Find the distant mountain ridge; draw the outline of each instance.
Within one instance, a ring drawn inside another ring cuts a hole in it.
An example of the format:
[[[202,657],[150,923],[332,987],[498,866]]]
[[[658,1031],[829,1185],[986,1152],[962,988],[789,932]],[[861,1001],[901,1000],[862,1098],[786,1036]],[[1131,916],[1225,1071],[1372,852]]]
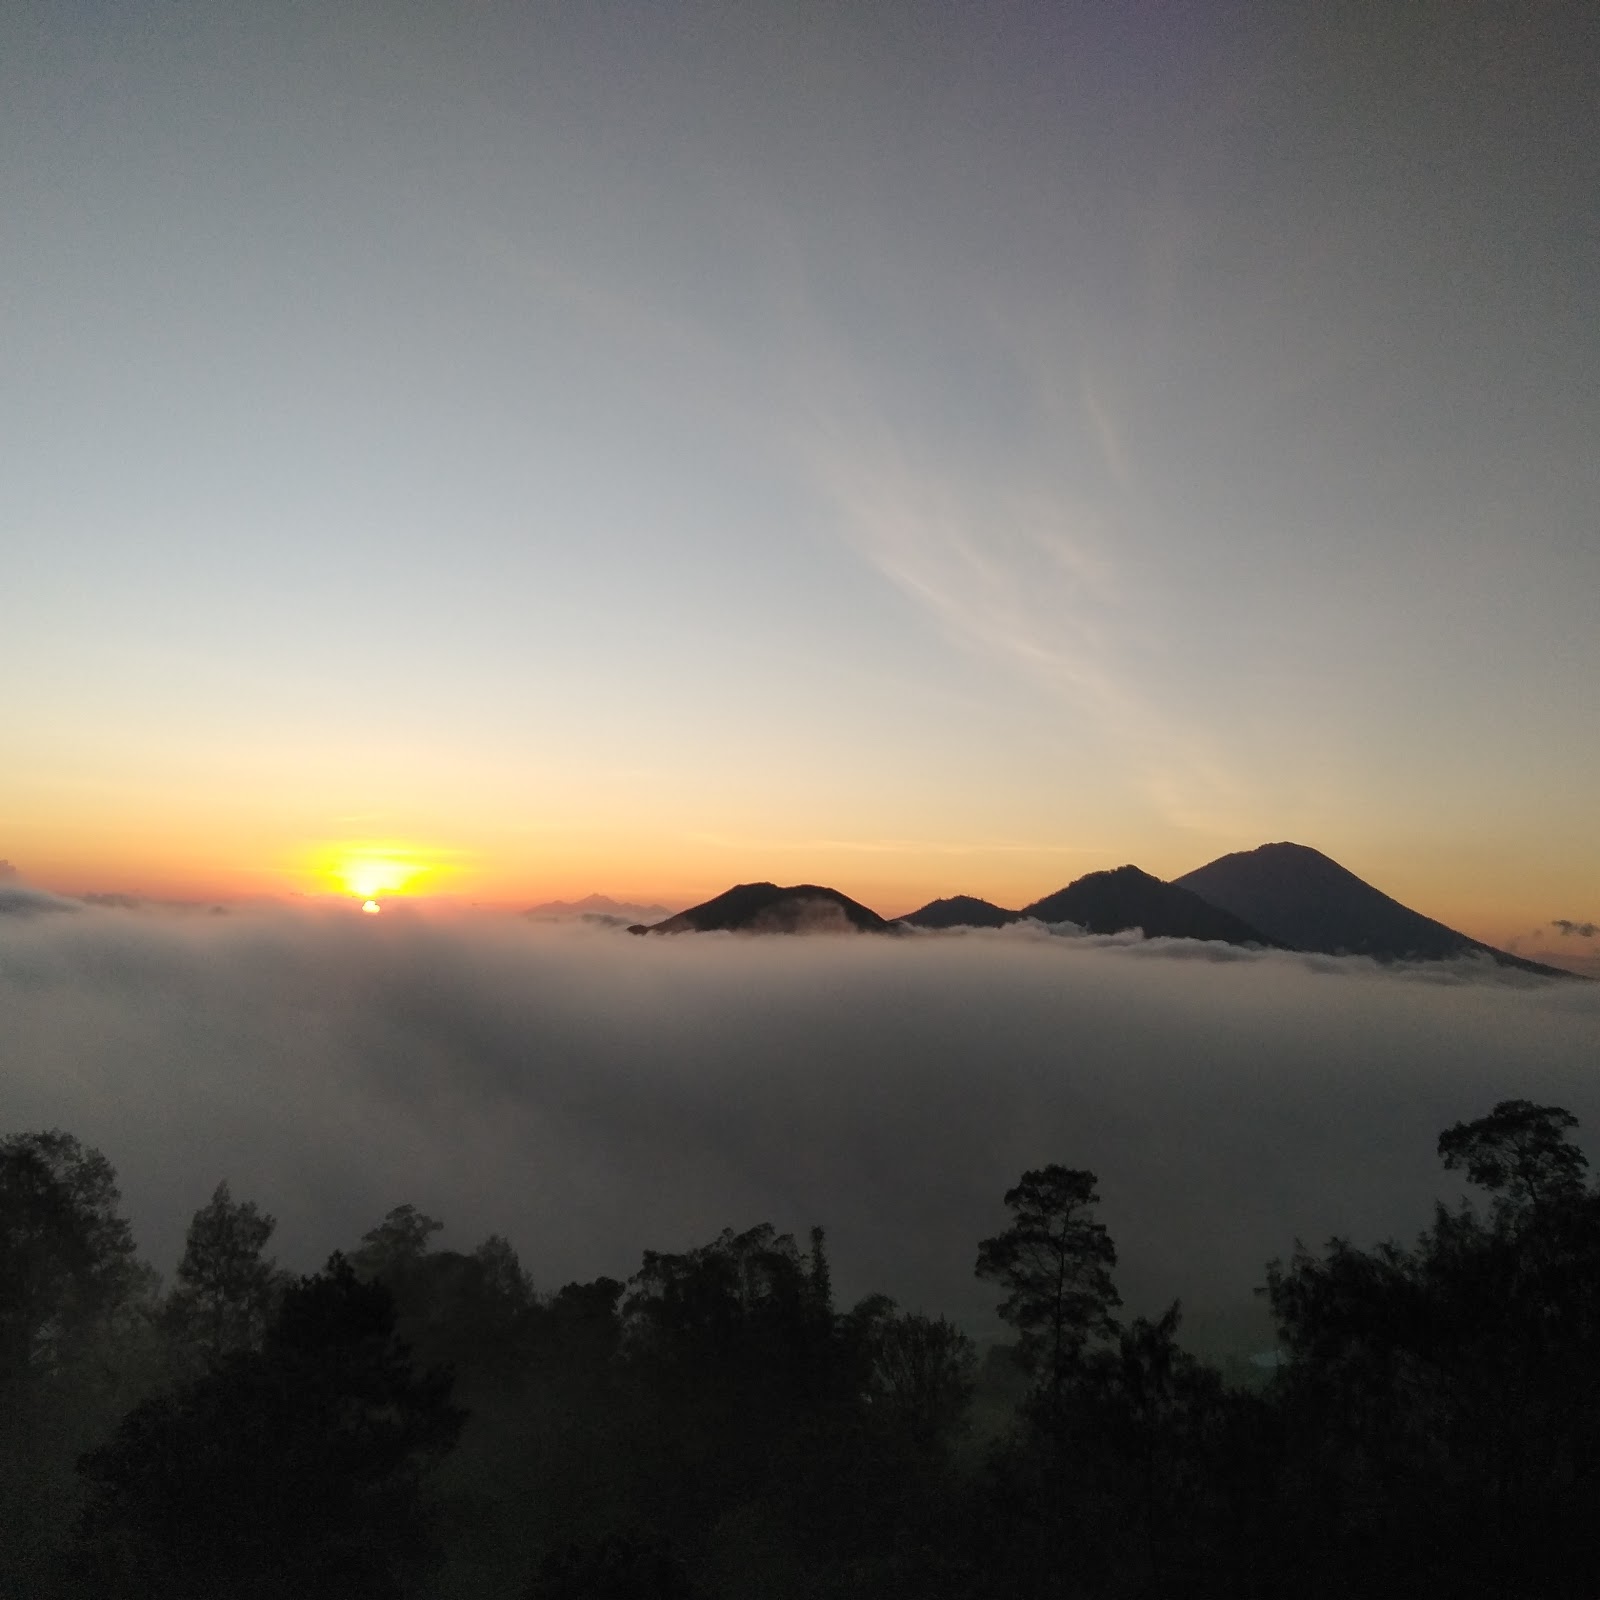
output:
[[[528,908],[522,915],[533,920],[559,920],[580,917],[592,917],[626,921],[656,921],[671,914],[669,907],[618,902],[607,895],[595,893],[575,901],[550,901]]]
[[[893,932],[894,924],[833,888],[808,884],[784,886],[761,882],[737,885],[710,900],[650,926],[636,925],[631,932],[669,934],[685,932],[729,931],[767,933]]]
[[[1483,955],[1503,965],[1549,976],[1575,976],[1565,971],[1516,956],[1473,939],[1395,901],[1314,848],[1290,842],[1281,842],[1223,856],[1174,880],[1174,884],[1251,923],[1273,939],[1292,948],[1316,953],[1364,955],[1382,960],[1419,959],[1431,961]]]
[[[939,930],[960,927],[995,928],[1021,920],[1022,912],[1005,909],[980,898],[966,895],[957,895],[951,897],[936,899],[896,920],[909,926]]]
[[[1130,864],[1111,870],[1088,873],[1062,889],[1025,907],[1022,914],[1047,923],[1071,922],[1095,934],[1113,934],[1135,928],[1141,929],[1147,938],[1164,937],[1217,941],[1243,945],[1272,945],[1280,942],[1264,935],[1257,926],[1189,890],[1162,881]]]
[[[649,925],[638,921],[629,932],[739,931],[756,933],[895,932],[903,926],[934,931],[958,928],[998,928],[1023,919],[1074,924],[1098,935],[1138,929],[1148,938],[1189,939],[1314,953],[1364,955],[1378,960],[1482,958],[1542,976],[1577,978],[1578,974],[1498,950],[1405,907],[1311,847],[1284,842],[1224,856],[1167,883],[1131,864],[1086,875],[1016,912],[968,894],[937,899],[893,922],[833,888],[811,884],[781,886],[768,882],[740,884],[703,903]]]

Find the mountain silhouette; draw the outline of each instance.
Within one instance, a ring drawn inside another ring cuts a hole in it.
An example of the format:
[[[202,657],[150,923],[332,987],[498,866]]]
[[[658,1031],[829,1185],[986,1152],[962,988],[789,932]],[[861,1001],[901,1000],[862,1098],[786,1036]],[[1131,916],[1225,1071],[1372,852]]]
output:
[[[946,929],[958,927],[996,928],[1021,920],[1021,913],[1005,909],[983,899],[966,895],[936,899],[897,920],[911,926],[928,929]]]
[[[1249,921],[1275,940],[1297,949],[1330,954],[1361,954],[1382,960],[1411,959],[1437,960],[1484,955],[1501,964],[1545,975],[1568,976],[1572,974],[1498,950],[1400,904],[1314,848],[1282,841],[1221,857],[1173,881],[1219,908]]]
[[[629,931],[656,933],[731,931],[759,933],[891,932],[893,924],[833,888],[813,885],[778,886],[768,882],[737,885],[714,898],[650,926],[637,925]]]
[[[633,921],[648,922],[667,917],[670,913],[668,907],[659,905],[643,905],[616,901],[607,895],[595,893],[575,901],[549,901],[530,907],[522,915],[536,921],[583,919],[609,921]]]
[[[1163,882],[1131,864],[1113,870],[1093,872],[1024,908],[1022,915],[1048,923],[1071,922],[1100,935],[1141,928],[1146,937],[1172,937],[1242,944],[1270,945],[1279,942],[1263,934],[1254,924],[1184,888]]]

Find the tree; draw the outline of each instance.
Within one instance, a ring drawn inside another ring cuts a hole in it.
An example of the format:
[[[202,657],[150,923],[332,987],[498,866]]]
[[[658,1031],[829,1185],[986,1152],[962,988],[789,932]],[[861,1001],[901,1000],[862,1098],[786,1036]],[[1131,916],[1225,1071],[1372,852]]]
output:
[[[351,1263],[360,1274],[371,1277],[386,1277],[403,1274],[417,1265],[429,1251],[429,1237],[443,1228],[442,1222],[427,1216],[410,1203],[390,1209],[381,1224],[363,1235],[362,1246],[351,1255]]]
[[[1180,1524],[1202,1510],[1222,1468],[1220,1437],[1228,1420],[1229,1403],[1219,1374],[1179,1347],[1176,1337],[1181,1320],[1181,1304],[1175,1300],[1157,1320],[1138,1318],[1119,1331],[1115,1343],[1090,1355],[1082,1387],[1084,1420],[1092,1442],[1092,1471],[1102,1493],[1112,1493],[1126,1520],[1121,1537],[1131,1546],[1142,1536],[1148,1562],[1159,1572],[1181,1540]]]
[[[679,1254],[646,1251],[622,1309],[624,1365],[638,1400],[638,1458],[656,1463],[650,1493],[666,1498],[656,1511],[674,1529],[704,1525],[778,1486],[786,1507],[798,1517],[806,1496],[833,1486],[837,1476],[822,1461],[830,1420],[854,1403],[859,1390],[825,1292],[820,1239],[808,1259],[791,1236],[765,1223]]]
[[[810,1229],[809,1284],[814,1305],[825,1315],[831,1310],[832,1302],[831,1270],[827,1259],[825,1230],[819,1225],[815,1225]]]
[[[806,1349],[819,1337],[831,1337],[832,1319],[822,1230],[813,1232],[811,1257],[801,1255],[791,1234],[777,1234],[771,1224],[761,1224],[738,1235],[728,1228],[713,1242],[680,1255],[646,1251],[623,1310],[634,1350],[644,1356],[696,1364],[708,1361],[720,1367],[752,1358],[764,1365],[781,1348]]]
[[[1015,1217],[1007,1231],[980,1242],[975,1275],[997,1281],[1008,1291],[999,1308],[1000,1315],[1020,1331],[1018,1358],[1043,1381],[1046,1394],[1057,1402],[1069,1373],[1076,1367],[1090,1338],[1112,1336],[1118,1327],[1111,1311],[1121,1303],[1110,1274],[1116,1263],[1116,1250],[1104,1226],[1092,1218],[1092,1208],[1099,1202],[1094,1173],[1053,1165],[1025,1172],[1003,1200]]]
[[[195,1213],[187,1234],[185,1253],[177,1270],[178,1285],[169,1298],[166,1313],[169,1326],[179,1339],[214,1360],[230,1350],[259,1348],[283,1280],[274,1261],[262,1254],[276,1226],[274,1217],[262,1214],[254,1203],[233,1203],[226,1181],[218,1184],[209,1204]]]
[[[478,1264],[484,1288],[511,1305],[530,1306],[535,1303],[536,1297],[533,1281],[521,1264],[517,1251],[503,1235],[493,1234],[480,1243],[472,1254]]]
[[[450,1402],[451,1376],[438,1368],[418,1374],[394,1333],[393,1301],[383,1284],[363,1281],[336,1255],[323,1272],[287,1289],[260,1350],[233,1350],[202,1376],[148,1399],[127,1415],[111,1441],[79,1462],[91,1493],[81,1529],[88,1581],[107,1596],[207,1597],[222,1594],[278,1599],[344,1596],[396,1600],[434,1555],[421,1493],[422,1473],[453,1446],[464,1417]]]
[[[1267,1287],[1287,1362],[1273,1385],[1291,1448],[1297,1547],[1319,1539],[1350,1567],[1339,1578],[1348,1591],[1370,1592],[1374,1572],[1407,1592],[1433,1592],[1468,1578],[1484,1592],[1566,1593],[1556,1574],[1595,1571],[1600,1549],[1589,1530],[1600,1525],[1595,1445],[1600,1422],[1600,1197],[1583,1188],[1583,1154],[1565,1140],[1577,1119],[1561,1108],[1505,1100],[1487,1116],[1446,1129],[1437,1143],[1447,1169],[1460,1168],[1497,1197],[1487,1222],[1465,1203],[1453,1211],[1441,1204],[1411,1250],[1389,1241],[1366,1251],[1334,1238],[1319,1259],[1298,1245],[1292,1262],[1270,1264]]]
[[[102,1154],[60,1130],[11,1135],[0,1141],[0,1594],[46,1593],[46,1575],[67,1541],[75,1496],[74,1459],[124,1412],[145,1379],[160,1368],[146,1318],[154,1275],[136,1260],[131,1228],[121,1216],[114,1170]]]
[[[901,1429],[924,1454],[938,1449],[961,1429],[976,1385],[977,1358],[974,1343],[945,1318],[932,1318],[920,1312],[903,1312],[889,1298],[879,1295],[859,1303],[846,1319],[849,1330],[860,1343],[867,1375],[867,1395],[875,1413]]]
[[[543,1339],[548,1346],[551,1363],[564,1372],[580,1372],[592,1381],[610,1365],[622,1342],[622,1324],[619,1309],[627,1286],[618,1280],[602,1276],[588,1283],[573,1282],[563,1286],[550,1301],[542,1323]]]
[[[492,1377],[496,1380],[518,1369],[525,1361],[542,1308],[513,1248],[503,1237],[492,1236],[470,1254],[450,1250],[422,1251],[393,1264],[379,1276],[395,1298],[400,1333],[427,1362],[451,1365],[465,1384]]]
[[[60,1130],[13,1135],[0,1141],[0,1381],[57,1368],[69,1355],[72,1344],[108,1319],[149,1280],[137,1263],[130,1225],[116,1212],[120,1199],[112,1166],[100,1152]]]
[[[1578,1119],[1562,1107],[1537,1105],[1521,1099],[1498,1102],[1490,1114],[1468,1123],[1458,1122],[1439,1136],[1438,1152],[1447,1171],[1464,1167],[1469,1180],[1516,1205],[1533,1207],[1581,1194],[1587,1161],[1582,1151],[1567,1141],[1567,1133],[1578,1126]]]

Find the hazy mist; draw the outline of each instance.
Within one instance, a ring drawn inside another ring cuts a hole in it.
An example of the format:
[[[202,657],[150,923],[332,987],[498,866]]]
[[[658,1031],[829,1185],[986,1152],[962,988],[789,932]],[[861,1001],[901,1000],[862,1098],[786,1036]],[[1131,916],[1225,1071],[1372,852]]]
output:
[[[220,1178],[279,1217],[278,1255],[305,1271],[407,1200],[446,1222],[442,1243],[467,1248],[493,1230],[511,1237],[540,1286],[635,1270],[642,1248],[682,1249],[730,1226],[828,1227],[841,1299],[878,1289],[995,1332],[993,1291],[971,1277],[977,1239],[1003,1225],[1002,1194],[1024,1167],[1056,1161],[1097,1171],[1125,1300],[1137,1311],[1183,1296],[1194,1336],[1241,1316],[1266,1259],[1338,1231],[1364,1243],[1425,1224],[1431,1199],[1462,1193],[1433,1156],[1438,1130],[1512,1095],[1562,1103],[1599,1126],[1600,987],[1522,979],[1471,966],[1406,969],[1176,942],[1051,937],[1034,927],[979,934],[795,939],[702,935],[644,940],[600,928],[268,910],[214,916],[87,907],[71,915],[0,916],[0,1132],[61,1125],[112,1159],[144,1255],[170,1273],[189,1217]]]

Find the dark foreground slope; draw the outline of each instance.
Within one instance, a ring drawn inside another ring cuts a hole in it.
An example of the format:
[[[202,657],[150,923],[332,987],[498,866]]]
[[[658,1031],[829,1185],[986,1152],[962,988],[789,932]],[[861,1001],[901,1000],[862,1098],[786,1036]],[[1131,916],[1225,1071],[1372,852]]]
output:
[[[935,930],[962,927],[997,928],[1021,920],[1021,913],[1003,908],[980,898],[966,895],[935,899],[917,910],[898,919],[902,923],[915,927]]]
[[[1438,960],[1477,956],[1542,975],[1573,976],[1555,968],[1520,958],[1477,941],[1397,902],[1313,848],[1284,841],[1224,856],[1179,878],[1174,883],[1261,929],[1269,938],[1301,950],[1332,954],[1360,954],[1382,960],[1411,959]]]
[[[1097,934],[1112,934],[1137,927],[1149,938],[1168,937],[1262,945],[1277,943],[1248,921],[1182,887],[1163,882],[1130,864],[1116,869],[1091,873],[1024,908],[1023,915],[1048,923],[1071,922]]]
[[[871,910],[834,889],[815,885],[780,886],[766,882],[738,885],[709,900],[647,928],[638,926],[632,931],[658,933],[726,931],[762,933],[889,932],[894,926]]]

